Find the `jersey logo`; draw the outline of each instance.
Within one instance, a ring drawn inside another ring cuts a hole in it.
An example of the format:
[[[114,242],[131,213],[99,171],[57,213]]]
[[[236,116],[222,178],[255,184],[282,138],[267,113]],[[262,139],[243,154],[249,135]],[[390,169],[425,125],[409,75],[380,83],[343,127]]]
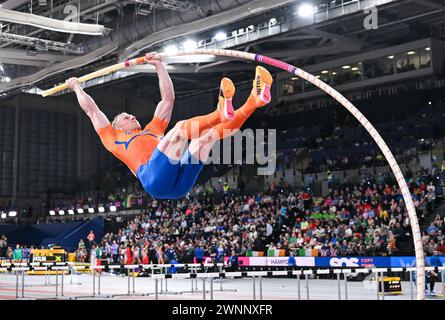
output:
[[[162,138],[158,136],[150,133],[149,134],[150,130],[147,130],[142,132],[141,133],[134,136],[127,141],[115,141],[115,144],[118,145],[124,145],[126,150],[128,150],[128,148],[131,142],[136,138],[144,135],[148,135],[154,137],[158,139],[160,139]]]

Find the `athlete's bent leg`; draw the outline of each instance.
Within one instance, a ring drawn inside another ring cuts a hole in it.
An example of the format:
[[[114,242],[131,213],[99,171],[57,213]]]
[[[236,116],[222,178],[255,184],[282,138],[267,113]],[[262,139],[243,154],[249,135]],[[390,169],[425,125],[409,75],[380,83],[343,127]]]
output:
[[[169,132],[157,147],[150,160],[146,169],[143,165],[138,172],[138,176],[147,192],[157,198],[179,198],[185,196],[193,187],[208,157],[215,142],[235,133],[256,109],[265,105],[270,102],[270,87],[272,83],[272,78],[265,68],[257,67],[255,80],[253,81],[254,87],[246,103],[235,112],[233,121],[221,122],[212,128],[206,132],[199,133],[200,137],[192,140],[188,150],[184,153],[185,146],[190,134],[190,128],[186,125],[192,124],[191,120],[179,123]],[[198,118],[198,127],[201,122],[201,128],[207,128],[210,122],[205,117]],[[227,104],[223,105],[219,104],[218,108],[228,114],[226,109],[219,107],[227,107]],[[213,116],[216,122],[216,113]]]
[[[220,138],[217,131],[213,128],[206,131],[200,138],[192,140],[189,145],[188,152],[196,159],[204,163],[206,162],[210,154],[212,148],[216,141],[220,140]]]
[[[188,139],[187,141],[187,136],[183,128],[184,121],[179,121],[174,128],[170,130],[167,134],[160,142],[157,147],[157,149],[171,159],[173,162],[178,163],[181,159],[187,145]]]
[[[137,175],[143,186],[146,191],[155,198],[164,199],[170,198],[170,194],[175,185],[181,166],[180,162],[187,144],[187,139],[184,135],[182,127],[183,122],[178,122],[173,129],[168,132],[155,149],[148,163],[141,166],[137,171]]]
[[[272,76],[265,68],[258,66],[256,69],[255,79],[253,81],[253,87],[247,100],[243,106],[236,110],[234,119],[233,121],[221,123],[212,128],[217,131],[217,136],[222,139],[232,135],[238,131],[255,110],[264,106],[271,101],[271,95],[270,90],[273,80]]]
[[[200,137],[192,140],[188,149],[181,160],[181,169],[180,167],[178,178],[172,193],[177,197],[183,196],[192,189],[208,157],[215,142],[233,134],[237,132],[248,118],[256,109],[265,105],[271,101],[270,89],[273,79],[269,72],[265,69],[257,66],[255,78],[251,94],[245,104],[235,112],[235,117],[230,121],[223,122],[208,130],[202,133]]]
[[[232,103],[232,99],[235,93],[235,87],[232,81],[226,77],[221,80],[220,87],[217,109],[213,112],[209,114],[192,118],[184,121],[183,124],[183,128],[189,140],[195,139],[200,137],[203,132],[208,129],[213,127],[218,124],[234,120],[235,114]]]

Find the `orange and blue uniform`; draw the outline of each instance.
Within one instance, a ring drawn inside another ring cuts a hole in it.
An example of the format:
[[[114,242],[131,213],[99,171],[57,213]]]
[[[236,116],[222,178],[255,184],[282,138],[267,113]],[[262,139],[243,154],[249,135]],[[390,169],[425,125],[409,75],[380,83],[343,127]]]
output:
[[[166,129],[167,129],[168,123],[156,117],[154,117],[151,122],[146,125],[142,130],[134,130],[130,132],[127,132],[113,128],[111,124],[98,130],[98,134],[105,148],[120,160],[126,164],[133,174],[137,176],[137,171],[141,165],[146,164],[149,160],[152,154],[162,138]]]
[[[111,124],[98,130],[98,134],[105,148],[127,165],[134,175],[140,180],[142,185],[147,192],[155,198],[164,199],[173,199],[182,197],[188,193],[192,188],[196,181],[198,176],[202,169],[204,164],[196,159],[192,160],[191,154],[187,151],[179,162],[174,162],[156,148],[161,140],[168,125],[168,123],[156,117],[141,130],[135,130],[127,132],[113,128]]]
[[[97,131],[105,148],[127,165],[134,175],[140,180],[143,187],[151,196],[161,199],[174,199],[183,197],[192,189],[204,165],[201,161],[193,157],[187,149],[180,161],[175,161],[169,158],[157,148],[169,123],[154,116],[152,121],[141,130],[134,130],[130,132],[115,129],[109,125]],[[251,94],[244,105],[235,111],[234,120],[227,122],[221,122],[220,114],[218,110],[206,115],[196,117],[185,121],[182,127],[187,134],[188,139],[193,139],[193,123],[198,123],[198,133],[202,133],[206,129],[212,128],[218,135],[218,139],[223,139],[241,128],[250,115],[260,106],[267,103],[257,103],[255,96]]]

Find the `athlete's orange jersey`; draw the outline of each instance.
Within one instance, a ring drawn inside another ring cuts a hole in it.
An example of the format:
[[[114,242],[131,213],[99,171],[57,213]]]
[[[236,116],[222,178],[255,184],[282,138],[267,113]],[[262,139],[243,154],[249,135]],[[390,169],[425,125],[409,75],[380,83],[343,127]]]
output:
[[[143,164],[147,163],[163,135],[168,125],[168,123],[156,117],[154,117],[151,122],[146,125],[142,130],[134,130],[130,132],[127,132],[113,128],[111,124],[98,130],[98,134],[105,148],[127,165],[132,172],[136,175],[138,168]]]

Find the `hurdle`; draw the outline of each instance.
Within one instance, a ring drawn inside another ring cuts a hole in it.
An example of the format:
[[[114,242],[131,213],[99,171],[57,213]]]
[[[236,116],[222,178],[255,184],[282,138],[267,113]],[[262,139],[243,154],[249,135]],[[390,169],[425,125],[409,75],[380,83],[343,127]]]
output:
[[[77,296],[70,298],[76,300],[90,298],[108,298],[111,296],[107,295],[102,295],[101,292],[101,271],[106,267],[104,266],[88,266],[91,270],[92,282],[92,293],[91,295],[81,296]],[[86,269],[86,266],[73,266],[74,269]],[[97,277],[97,295],[96,292],[96,273],[98,274]],[[96,271],[99,270],[99,272]]]
[[[155,280],[155,287],[158,286],[157,293],[158,295],[163,294],[170,294],[174,295],[188,293],[203,293],[202,290],[198,290],[198,280],[200,274],[209,274],[205,272],[210,268],[219,268],[219,274],[223,273],[224,263],[212,263],[198,264],[195,263],[191,264],[155,264],[143,265],[140,267],[151,270],[151,274],[150,277]],[[168,290],[168,279],[172,278],[186,278],[191,280],[191,290],[171,291]],[[190,277],[183,273],[168,274],[167,271],[170,268],[186,268],[190,270]],[[223,289],[222,278],[216,277],[221,280],[219,291],[225,291],[236,292],[236,289]],[[141,295],[147,295],[156,294],[156,287],[154,292],[149,292]],[[161,277],[154,273],[155,270],[160,270]],[[202,269],[204,273],[198,273]],[[213,289],[213,279],[211,285]],[[164,288],[164,282],[165,284],[165,291]],[[206,292],[210,292],[207,289]]]
[[[286,270],[263,271],[207,272],[199,272],[198,265],[127,265],[123,267],[127,270],[127,293],[103,294],[101,290],[101,283],[102,271],[107,268],[114,269],[122,267],[120,265],[88,267],[92,270],[91,276],[93,283],[91,295],[67,297],[65,293],[65,272],[71,270],[85,269],[87,266],[70,266],[65,263],[58,263],[51,266],[38,266],[38,264],[28,264],[24,263],[0,267],[0,271],[9,271],[14,276],[17,300],[33,299],[37,300],[50,299],[63,300],[67,299],[112,298],[121,296],[154,295],[157,301],[162,294],[179,294],[183,293],[202,294],[202,300],[214,300],[216,292],[222,292],[214,286],[215,279],[244,278],[251,278],[251,300],[263,300],[265,291],[264,278],[284,277],[296,279],[295,298],[299,300],[312,298],[311,293],[311,279],[321,275],[330,275],[336,285],[336,293],[338,300],[350,300],[348,276],[361,274],[370,274],[376,285],[376,292],[375,296],[377,300],[385,300],[387,295],[384,283],[385,274],[392,272],[408,273],[410,285],[406,293],[413,301],[416,293],[413,283],[413,275],[416,270],[416,267],[380,268],[336,267],[325,268],[307,267],[296,267]],[[55,295],[50,297],[26,297],[26,273],[33,270],[40,271],[55,271]],[[148,276],[154,281],[154,292],[136,293],[135,268],[150,268],[154,271]],[[168,282],[169,279],[179,279],[190,280],[193,286],[191,291],[171,291],[165,290],[161,292],[160,287],[160,281]],[[173,266],[190,268],[189,273],[166,273],[154,274],[155,270]],[[426,267],[426,271],[437,270],[444,273],[445,266],[439,267]],[[200,264],[201,270],[208,270],[208,267],[215,267],[214,263],[206,266]],[[197,288],[200,280],[203,288]],[[443,276],[441,282],[443,291]]]
[[[140,269],[142,265],[124,265],[124,269],[128,270],[127,271],[128,286],[128,290],[127,293],[117,294],[113,294],[109,296],[109,297],[126,296],[136,296],[140,295],[141,296],[145,294],[140,293],[136,293],[135,288],[135,271],[136,269]],[[132,290],[130,284],[130,280],[132,277]],[[131,277],[130,275],[130,270],[132,270],[131,274],[133,275]]]

